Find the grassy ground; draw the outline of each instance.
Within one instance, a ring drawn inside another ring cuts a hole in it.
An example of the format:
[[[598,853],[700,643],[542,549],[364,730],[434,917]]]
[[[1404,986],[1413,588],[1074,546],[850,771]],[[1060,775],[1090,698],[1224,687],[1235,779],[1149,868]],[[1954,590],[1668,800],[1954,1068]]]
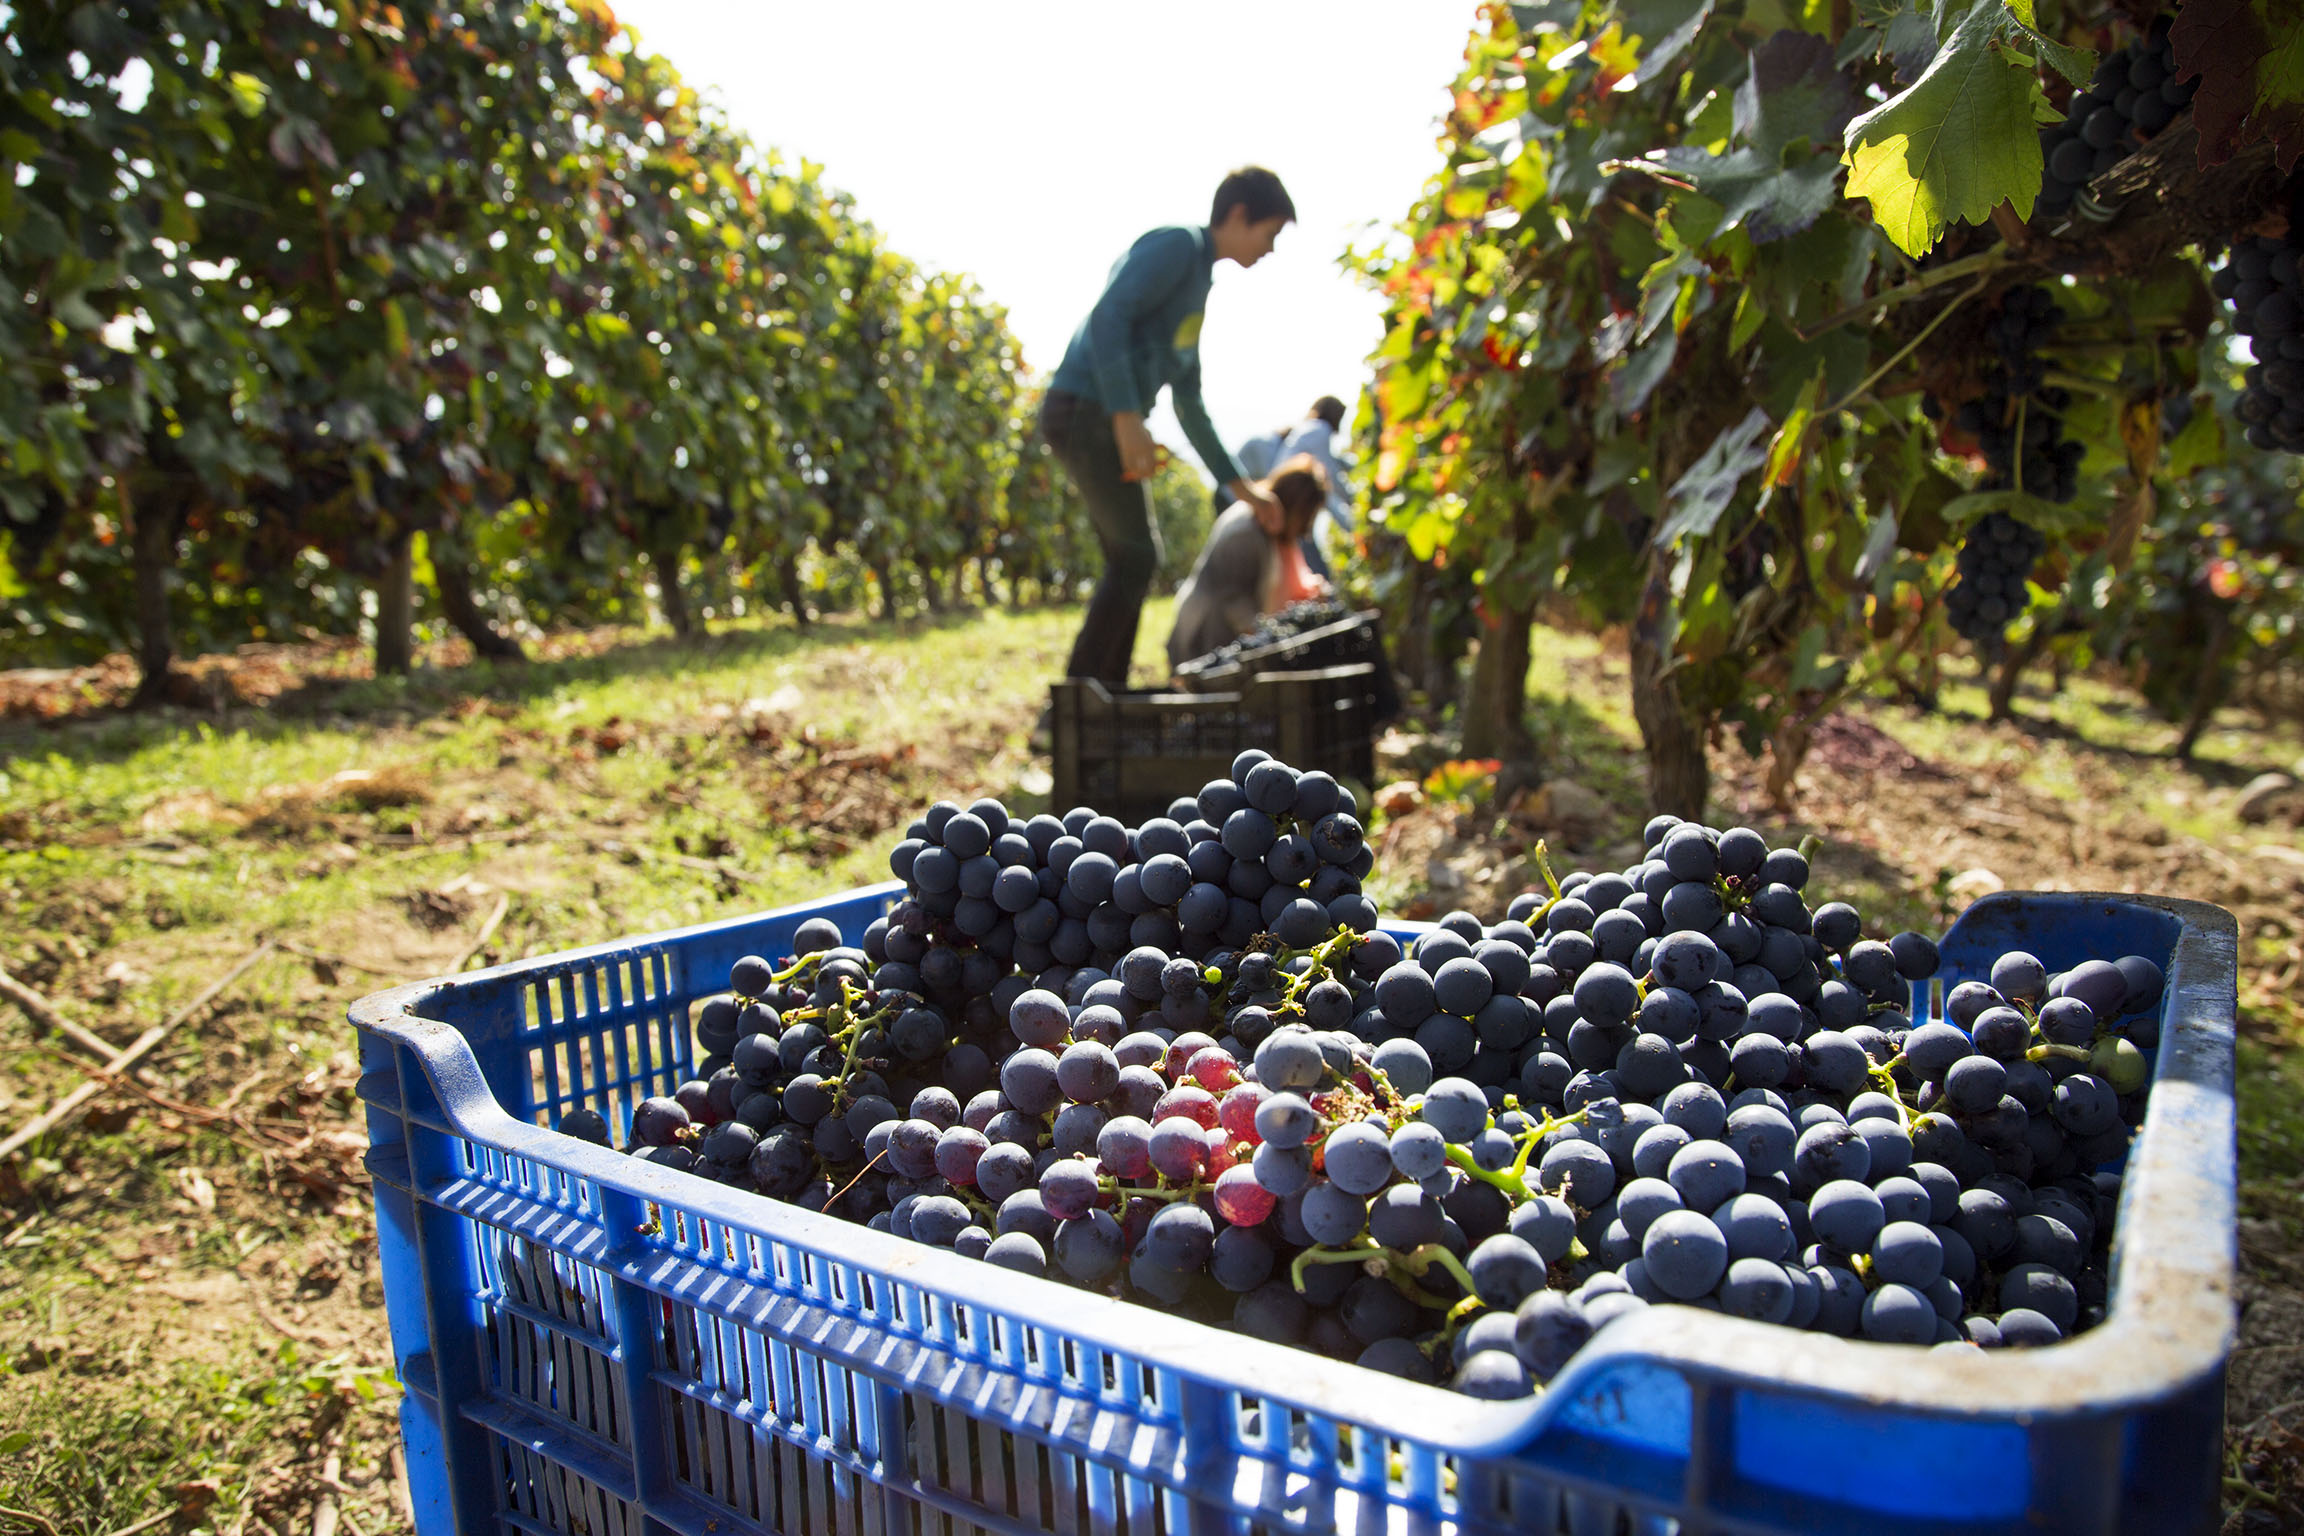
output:
[[[332,658],[251,707],[0,726],[0,964],[114,1043],[164,1019],[269,939],[276,946],[149,1057],[149,1081],[105,1094],[91,1116],[0,1168],[0,1532],[111,1536],[142,1523],[177,1534],[304,1531],[329,1502],[356,1536],[404,1529],[391,1466],[395,1393],[382,1321],[345,1006],[386,983],[754,909],[876,878],[887,833],[937,794],[989,792],[1030,804],[1048,788],[1024,741],[1043,680],[1058,670],[1077,611],[969,615],[923,624],[737,627],[689,648],[626,633],[569,638],[526,667],[431,667],[406,680],[369,680]],[[2234,1527],[2297,1515],[2277,1408],[2304,1396],[2304,1032],[2297,1001],[2304,951],[2304,841],[2234,819],[2232,787],[2304,756],[2304,737],[2229,716],[2186,769],[2158,757],[2171,734],[2107,684],[2022,701],[2034,725],[1985,726],[1980,692],[1955,686],[1936,716],[1886,706],[1854,710],[1821,735],[1793,817],[1769,810],[1754,766],[1730,748],[1718,754],[1720,814],[1827,839],[1820,876],[1896,921],[1939,923],[1992,886],[2150,889],[2220,901],[2244,920],[2242,1140],[2247,1319],[2232,1374]],[[1378,888],[1388,905],[1500,907],[1539,834],[1568,862],[1621,862],[1638,827],[1639,769],[1619,650],[1594,637],[1546,632],[1532,678],[1549,771],[1593,793],[1401,811],[1384,830]],[[82,1061],[12,1011],[0,1015],[0,1135],[80,1079]],[[1441,740],[1392,740],[1393,767],[1418,773],[1447,754]],[[1167,623],[1156,608],[1139,644],[1147,672]]]

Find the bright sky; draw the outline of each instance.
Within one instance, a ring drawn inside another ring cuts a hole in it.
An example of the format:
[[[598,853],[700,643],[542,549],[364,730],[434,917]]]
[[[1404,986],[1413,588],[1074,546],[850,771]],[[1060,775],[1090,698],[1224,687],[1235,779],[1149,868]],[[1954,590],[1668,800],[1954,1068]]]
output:
[[[1266,163],[1286,181],[1301,217],[1252,271],[1219,263],[1201,346],[1205,399],[1226,444],[1303,417],[1313,398],[1333,392],[1353,407],[1381,328],[1377,299],[1335,264],[1346,247],[1401,218],[1439,162],[1435,132],[1477,11],[1471,0],[1180,0],[1124,5],[1104,0],[978,0],[973,6],[890,0],[866,8],[823,0],[612,0],[617,13],[759,143],[817,161],[899,251],[923,265],[972,274],[992,301],[1006,306],[1033,369],[1052,371],[1116,258],[1148,227],[1205,222],[1215,183],[1238,163]],[[1165,395],[1152,427],[1163,443],[1187,452]]]

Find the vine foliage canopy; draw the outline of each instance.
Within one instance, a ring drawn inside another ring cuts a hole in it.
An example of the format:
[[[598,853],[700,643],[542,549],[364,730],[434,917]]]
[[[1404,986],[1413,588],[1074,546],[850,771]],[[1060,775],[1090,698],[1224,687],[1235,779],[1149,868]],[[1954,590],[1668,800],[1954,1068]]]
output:
[[[1814,720],[1849,690],[1884,681],[1930,692],[1937,658],[1958,644],[1942,598],[1963,540],[2020,524],[2047,546],[2008,606],[2006,638],[2020,643],[2119,579],[2175,480],[2249,449],[2226,443],[2220,412],[2239,376],[2205,266],[2235,233],[2286,229],[2289,174],[2304,151],[2304,8],[2289,0],[2189,0],[2170,27],[2147,12],[2050,0],[1547,0],[1486,8],[1451,96],[1440,171],[1394,237],[1354,258],[1390,306],[1375,389],[1358,425],[1373,459],[1376,512],[1416,582],[1474,610],[1481,642],[1465,705],[1466,738],[1490,755],[1533,756],[1521,719],[1529,630],[1540,603],[1572,602],[1600,622],[1629,622],[1633,698],[1657,808],[1698,816],[1708,788],[1705,744],[1724,728],[1767,751],[1784,795]],[[2128,90],[2131,67],[2182,104],[2081,159],[2088,182],[2076,197],[2044,191],[2044,158],[2078,92]]]

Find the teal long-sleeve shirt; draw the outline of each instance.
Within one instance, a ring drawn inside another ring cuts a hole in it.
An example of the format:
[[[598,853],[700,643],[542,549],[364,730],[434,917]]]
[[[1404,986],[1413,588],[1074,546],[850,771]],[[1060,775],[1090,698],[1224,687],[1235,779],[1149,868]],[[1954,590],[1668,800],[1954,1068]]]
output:
[[[1049,386],[1097,402],[1107,412],[1149,413],[1162,387],[1171,389],[1174,408],[1187,437],[1220,486],[1241,476],[1209,419],[1201,392],[1198,342],[1216,260],[1211,234],[1204,226],[1157,228],[1140,237],[1114,266],[1101,296],[1073,337]]]

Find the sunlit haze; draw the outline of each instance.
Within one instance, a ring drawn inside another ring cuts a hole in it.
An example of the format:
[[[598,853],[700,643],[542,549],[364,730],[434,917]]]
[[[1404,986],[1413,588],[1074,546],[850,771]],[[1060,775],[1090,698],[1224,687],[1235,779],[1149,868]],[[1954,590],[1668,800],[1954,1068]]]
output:
[[[933,6],[897,0],[868,7],[785,0],[616,0],[615,11],[760,144],[818,162],[900,252],[927,266],[969,273],[1008,314],[1032,369],[1052,371],[1115,260],[1143,230],[1165,223],[1205,223],[1212,190],[1225,171],[1246,161],[1270,165],[1287,183],[1301,218],[1252,271],[1220,263],[1202,341],[1205,398],[1226,443],[1298,418],[1324,392],[1353,401],[1381,332],[1377,299],[1336,264],[1345,249],[1400,219],[1439,162],[1435,133],[1477,9],[1461,0],[1338,0],[1320,5],[1180,0],[1157,6],[1050,0]],[[1165,397],[1152,427],[1163,443],[1187,451]]]

